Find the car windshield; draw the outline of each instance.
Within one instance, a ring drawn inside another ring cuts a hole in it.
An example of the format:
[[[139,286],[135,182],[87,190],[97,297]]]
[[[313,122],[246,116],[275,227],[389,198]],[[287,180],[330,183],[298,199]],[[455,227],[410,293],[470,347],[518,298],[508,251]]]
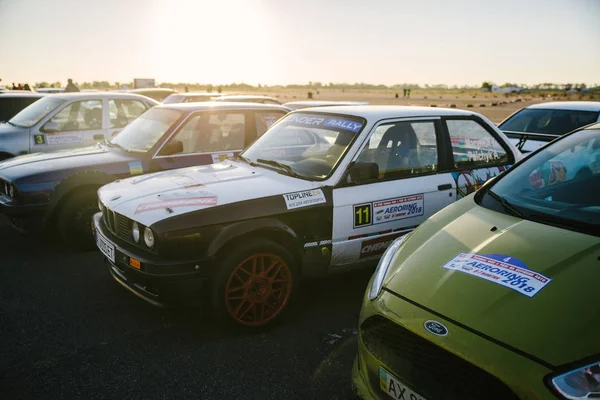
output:
[[[549,134],[562,135],[571,131],[592,123],[598,120],[599,113],[591,111],[565,110],[547,109],[524,109],[515,114],[498,127],[504,131]]]
[[[123,129],[119,134],[112,139],[110,143],[129,151],[146,152],[152,148],[172,125],[183,114],[175,110],[156,108],[149,110],[137,118]]]
[[[588,129],[579,132],[546,147],[541,151],[529,157],[520,165],[483,191],[479,201],[482,206],[542,223],[598,235],[600,231],[600,157],[600,129]]]
[[[258,165],[276,169],[284,173],[306,179],[315,180],[322,180],[330,175],[365,124],[364,120],[356,117],[319,114],[296,113],[285,117],[264,134],[242,154],[243,158]]]
[[[170,95],[163,100],[163,104],[170,104],[177,103],[181,103],[184,101],[185,97],[181,95],[173,94],[171,95]]]
[[[25,108],[8,121],[10,123],[17,126],[29,128],[35,125],[47,115],[54,110],[60,105],[66,102],[66,100],[48,96],[49,97],[44,97]]]

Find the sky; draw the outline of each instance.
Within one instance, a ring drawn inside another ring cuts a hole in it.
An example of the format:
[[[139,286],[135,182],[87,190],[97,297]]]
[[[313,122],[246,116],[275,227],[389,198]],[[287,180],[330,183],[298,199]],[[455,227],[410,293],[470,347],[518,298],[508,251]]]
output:
[[[304,84],[310,82],[363,82],[388,85],[402,83],[463,85],[479,85],[484,81],[532,84],[546,82],[599,84],[600,78],[600,0],[412,0],[189,0],[0,0],[0,85],[15,82],[65,81],[70,78],[77,82],[99,80],[129,82],[136,78],[155,78],[157,82],[180,82],[222,84],[243,82],[255,85]]]

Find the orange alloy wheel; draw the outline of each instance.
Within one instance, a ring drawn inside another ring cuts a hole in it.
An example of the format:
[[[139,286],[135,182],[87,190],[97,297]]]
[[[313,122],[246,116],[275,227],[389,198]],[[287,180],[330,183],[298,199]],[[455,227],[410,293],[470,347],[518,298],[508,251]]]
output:
[[[237,265],[228,279],[225,289],[225,300],[228,312],[237,323],[248,326],[260,326],[267,323],[279,315],[285,307],[291,295],[292,287],[292,275],[289,265],[279,256],[267,253],[261,253],[250,256]]]

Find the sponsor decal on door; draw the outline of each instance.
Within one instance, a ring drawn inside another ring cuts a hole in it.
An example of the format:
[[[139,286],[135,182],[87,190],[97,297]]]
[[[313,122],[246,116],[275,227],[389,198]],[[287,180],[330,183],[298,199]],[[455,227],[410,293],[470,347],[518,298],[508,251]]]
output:
[[[373,202],[373,224],[380,224],[412,217],[424,215],[424,207],[423,194],[416,194],[407,196],[389,199]]]

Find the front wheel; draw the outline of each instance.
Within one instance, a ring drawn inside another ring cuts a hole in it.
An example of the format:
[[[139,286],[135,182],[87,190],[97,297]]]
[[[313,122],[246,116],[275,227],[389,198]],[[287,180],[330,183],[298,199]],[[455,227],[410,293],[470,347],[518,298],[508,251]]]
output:
[[[216,273],[213,287],[212,300],[213,307],[220,317],[231,323],[247,327],[262,327],[279,318],[288,305],[297,283],[297,275],[294,260],[288,251],[280,245],[266,240],[253,240],[236,248],[227,256],[223,260]]]
[[[93,191],[86,191],[77,194],[67,199],[65,203],[61,205],[57,218],[57,224],[60,235],[66,244],[75,249],[80,250],[90,250],[94,248],[93,235],[91,229],[91,220],[93,216],[98,211],[97,194]]]

